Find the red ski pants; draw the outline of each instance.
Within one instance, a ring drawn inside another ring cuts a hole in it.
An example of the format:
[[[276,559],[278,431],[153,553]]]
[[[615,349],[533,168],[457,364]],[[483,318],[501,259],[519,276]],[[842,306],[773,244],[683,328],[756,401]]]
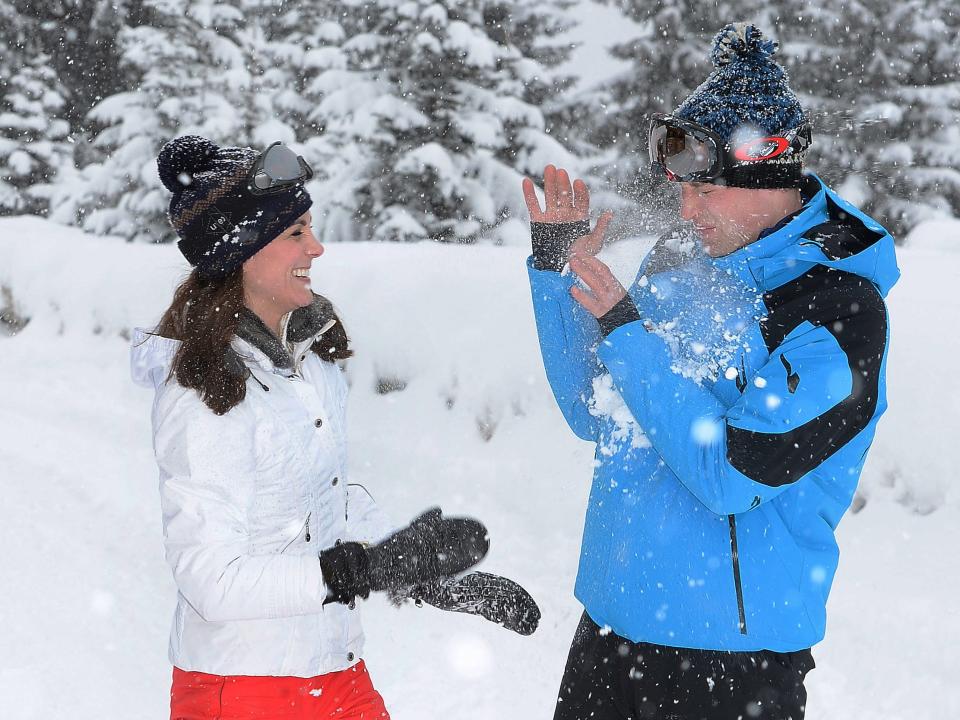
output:
[[[174,669],[171,693],[171,720],[326,720],[332,718],[339,720],[390,720],[382,698],[374,688],[364,662],[360,662],[348,669],[311,678],[260,676],[222,676]]]

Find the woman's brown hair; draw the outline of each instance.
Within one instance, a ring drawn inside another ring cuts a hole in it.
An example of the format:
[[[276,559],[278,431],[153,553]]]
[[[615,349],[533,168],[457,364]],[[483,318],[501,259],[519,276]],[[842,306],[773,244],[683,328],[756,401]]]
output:
[[[232,353],[230,344],[235,335],[244,305],[242,266],[222,279],[202,278],[196,269],[177,287],[171,304],[159,322],[156,334],[182,342],[174,357],[168,379],[175,379],[181,386],[196,390],[205,404],[217,415],[223,415],[244,400],[249,372]],[[334,316],[337,323],[310,347],[322,360],[330,362],[351,357],[353,353],[349,348],[349,339],[338,317]]]

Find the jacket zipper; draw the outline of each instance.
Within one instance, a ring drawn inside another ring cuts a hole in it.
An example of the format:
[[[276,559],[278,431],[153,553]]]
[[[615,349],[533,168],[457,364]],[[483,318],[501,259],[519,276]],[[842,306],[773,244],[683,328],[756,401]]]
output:
[[[281,554],[285,552],[288,548],[294,544],[305,530],[305,540],[310,543],[309,523],[312,513],[309,513],[302,527],[298,531],[296,535],[286,543],[280,551]]]
[[[747,631],[740,569],[735,516],[731,513],[728,518],[730,533],[733,572],[737,599],[739,619],[739,630],[742,635],[746,635]]]

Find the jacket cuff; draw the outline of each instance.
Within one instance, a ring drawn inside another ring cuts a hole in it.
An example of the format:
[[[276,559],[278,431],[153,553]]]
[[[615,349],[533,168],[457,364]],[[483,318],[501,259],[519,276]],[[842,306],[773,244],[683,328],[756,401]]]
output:
[[[598,319],[600,327],[601,336],[605,338],[614,330],[621,326],[641,319],[640,313],[630,295],[626,294],[621,300],[606,313]]]
[[[588,219],[574,222],[558,223],[551,223],[531,222],[531,234],[533,254],[533,264],[535,269],[559,272],[567,262],[569,249],[576,240],[590,232],[590,224]]]

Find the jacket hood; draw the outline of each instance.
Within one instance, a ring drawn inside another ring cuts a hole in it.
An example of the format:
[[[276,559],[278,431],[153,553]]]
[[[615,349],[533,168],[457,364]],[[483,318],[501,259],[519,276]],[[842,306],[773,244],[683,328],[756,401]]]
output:
[[[888,231],[876,221],[834,193],[816,175],[808,175],[806,179],[813,194],[798,214],[787,224],[757,241],[727,256],[714,260],[717,265],[738,273],[746,270],[760,289],[769,290],[795,279],[817,264],[865,277],[872,282],[884,298],[900,276],[896,260],[894,240]]]
[[[180,341],[163,337],[143,328],[135,328],[132,336],[130,358],[132,378],[136,384],[145,387],[159,389],[165,382],[169,374],[173,358],[180,345]]]

